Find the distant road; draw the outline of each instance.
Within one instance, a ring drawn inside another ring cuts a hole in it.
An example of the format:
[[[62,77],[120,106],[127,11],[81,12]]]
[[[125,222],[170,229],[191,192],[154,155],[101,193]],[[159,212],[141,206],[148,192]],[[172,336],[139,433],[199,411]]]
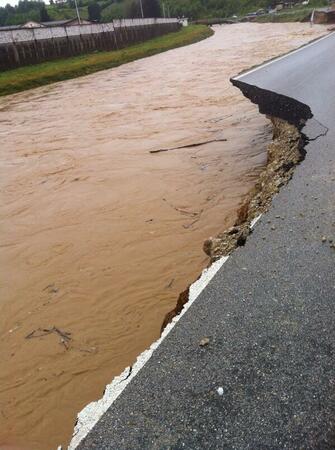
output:
[[[335,32],[334,32],[295,51],[286,56],[281,57],[258,68],[253,69],[240,76],[235,77],[237,80],[293,98],[309,105],[315,117],[323,119],[329,117],[329,121],[333,122],[334,105],[333,96],[330,94],[335,85],[334,67],[335,47]]]
[[[296,169],[293,179],[275,198],[269,212],[260,219],[244,247],[237,250],[227,261],[142,369],[80,445],[79,449],[225,449],[230,450],[335,449],[335,370],[334,357],[335,333],[335,249],[331,247],[335,241],[335,33],[317,42],[236,78],[244,83],[294,98],[309,107],[313,115],[303,130],[309,139],[306,160]],[[202,348],[198,344],[203,337],[210,337],[209,345]]]

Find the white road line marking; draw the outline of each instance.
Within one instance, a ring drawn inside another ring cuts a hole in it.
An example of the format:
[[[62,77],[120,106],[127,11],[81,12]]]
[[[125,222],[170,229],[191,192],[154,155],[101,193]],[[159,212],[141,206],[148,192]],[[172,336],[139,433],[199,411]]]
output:
[[[300,47],[297,49],[289,53],[279,57],[261,65],[250,70],[235,77],[231,77],[233,78],[231,79],[238,80],[252,73],[257,71],[288,57],[289,57],[294,54],[304,50],[312,46],[317,44],[323,40],[328,38],[335,34],[335,32],[332,32],[304,46]]]

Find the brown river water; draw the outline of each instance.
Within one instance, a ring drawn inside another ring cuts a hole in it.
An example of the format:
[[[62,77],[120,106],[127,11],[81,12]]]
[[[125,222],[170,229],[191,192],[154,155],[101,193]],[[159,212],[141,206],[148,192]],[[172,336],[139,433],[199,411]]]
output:
[[[105,386],[158,337],[164,315],[174,307],[179,293],[195,280],[208,261],[202,250],[203,241],[233,223],[238,206],[253,184],[266,159],[266,143],[272,138],[268,122],[258,111],[229,81],[229,77],[249,67],[294,48],[324,33],[325,28],[304,24],[241,24],[215,27],[215,35],[202,42],[85,77],[55,84],[0,99],[1,275],[0,320],[0,449],[49,450],[69,441],[77,412],[90,402],[101,396]],[[228,140],[151,155],[152,150],[208,141],[214,139]]]

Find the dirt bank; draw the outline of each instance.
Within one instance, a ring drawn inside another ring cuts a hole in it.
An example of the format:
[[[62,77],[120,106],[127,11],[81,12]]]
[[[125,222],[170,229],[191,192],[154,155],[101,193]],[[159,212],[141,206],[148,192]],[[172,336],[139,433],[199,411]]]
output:
[[[304,156],[304,141],[297,127],[281,119],[273,117],[269,117],[273,125],[273,140],[268,147],[268,157],[266,167],[261,173],[257,182],[248,195],[238,212],[238,217],[233,227],[219,234],[214,238],[207,239],[204,243],[203,249],[206,254],[214,261],[223,256],[229,255],[236,247],[244,245],[248,236],[251,231],[251,224],[259,215],[267,211],[270,206],[273,196],[278,193],[280,188],[288,182],[292,176],[295,166],[303,160]]]
[[[289,182],[292,176],[295,168],[303,159],[305,154],[304,149],[305,141],[298,127],[280,118],[268,116],[272,123],[273,129],[273,141],[268,145],[267,154],[267,162],[265,168],[260,174],[255,186],[250,190],[237,214],[237,219],[233,226],[215,236],[205,240],[203,246],[203,250],[210,258],[210,264],[223,256],[229,255],[239,246],[243,246],[251,232],[251,226],[253,221],[261,214],[267,211],[270,207],[273,196],[278,193],[281,187]],[[177,315],[182,311],[183,307],[188,300],[189,292],[189,287],[179,295],[176,306],[172,311],[168,313],[164,319],[161,330]]]

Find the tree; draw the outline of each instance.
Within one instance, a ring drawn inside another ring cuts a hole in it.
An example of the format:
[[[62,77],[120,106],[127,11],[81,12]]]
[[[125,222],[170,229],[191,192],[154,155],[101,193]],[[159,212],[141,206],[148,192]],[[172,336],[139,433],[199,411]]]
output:
[[[124,16],[127,18],[137,18],[141,17],[140,7],[139,2],[139,0],[126,0],[124,4]]]
[[[42,3],[40,7],[40,22],[46,22],[50,21],[50,18],[47,11],[46,7],[44,3]]]
[[[6,4],[5,9],[7,13],[13,13],[15,12],[15,8],[10,5],[11,4]]]
[[[88,5],[88,19],[91,21],[95,21],[100,22],[101,18],[101,8],[99,4],[95,2]]]
[[[150,18],[157,17],[161,17],[161,12],[160,5],[158,1],[159,0],[142,0],[144,17]]]

